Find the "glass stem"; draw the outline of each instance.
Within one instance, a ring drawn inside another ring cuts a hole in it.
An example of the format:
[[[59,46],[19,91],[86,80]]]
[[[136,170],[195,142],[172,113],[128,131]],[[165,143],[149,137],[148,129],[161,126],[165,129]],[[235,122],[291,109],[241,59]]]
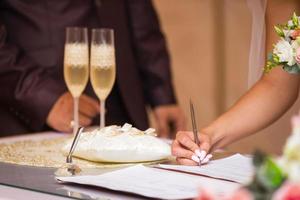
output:
[[[74,97],[74,122],[73,133],[74,137],[76,133],[78,128],[79,128],[79,97]]]
[[[100,128],[104,128],[105,126],[105,100],[100,100]]]

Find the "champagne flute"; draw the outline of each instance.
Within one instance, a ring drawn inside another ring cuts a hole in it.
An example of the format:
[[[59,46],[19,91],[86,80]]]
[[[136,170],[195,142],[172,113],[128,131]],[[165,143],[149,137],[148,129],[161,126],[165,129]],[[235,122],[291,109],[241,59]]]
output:
[[[89,60],[88,37],[87,28],[75,27],[66,27],[66,38],[64,56],[64,78],[67,86],[74,100],[74,109],[73,113],[74,117],[73,126],[73,134],[75,134],[79,126],[79,98],[86,86],[88,81],[89,71],[88,67],[89,65]]]
[[[91,51],[91,55],[90,72],[91,82],[93,89],[100,101],[100,128],[105,127],[105,101],[112,89],[114,84],[116,75],[115,56],[114,37],[114,33],[112,29],[92,29]]]

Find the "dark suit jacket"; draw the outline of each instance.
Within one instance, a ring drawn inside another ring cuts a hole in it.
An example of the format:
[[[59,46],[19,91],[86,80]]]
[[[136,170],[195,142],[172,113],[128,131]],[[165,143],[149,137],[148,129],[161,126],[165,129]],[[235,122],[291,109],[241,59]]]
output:
[[[63,78],[63,50],[65,35],[65,26],[86,26],[90,28],[101,27],[107,27],[115,29],[116,60],[117,66],[117,86],[118,94],[129,117],[134,125],[142,129],[148,128],[148,123],[145,107],[146,103],[154,107],[159,105],[176,103],[172,87],[170,72],[170,63],[165,40],[160,30],[158,19],[152,4],[150,0],[37,0],[1,0],[0,5],[0,109],[0,135],[5,135],[9,133],[19,133],[46,130],[45,123],[48,113],[57,99],[67,90]]]

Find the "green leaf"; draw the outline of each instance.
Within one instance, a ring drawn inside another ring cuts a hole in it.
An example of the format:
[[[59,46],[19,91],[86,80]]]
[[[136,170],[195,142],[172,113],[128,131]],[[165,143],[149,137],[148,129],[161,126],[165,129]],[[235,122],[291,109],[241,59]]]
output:
[[[256,176],[257,180],[259,183],[261,185],[269,191],[273,191],[280,187],[284,181],[285,180],[285,176],[281,169],[280,168],[270,157],[266,158],[263,165],[257,169],[257,173]]]
[[[281,28],[278,26],[274,26],[274,28],[277,34],[281,37],[285,37],[285,35],[282,29],[283,28]]]
[[[300,69],[298,65],[296,64],[292,66],[290,66],[286,64],[283,66],[283,70],[291,74],[299,74],[300,73]]]
[[[292,21],[295,27],[298,27],[299,25],[299,21],[298,17],[294,11],[292,18]]]
[[[273,57],[272,58],[274,63],[278,65],[280,64],[280,59],[278,55],[277,54],[273,54]]]
[[[273,195],[274,191],[281,186],[285,179],[285,176],[281,170],[273,160],[264,153],[260,151],[256,151],[254,154],[253,162],[255,166],[255,174],[253,180],[249,185],[245,186],[252,194],[255,200],[271,200]]]
[[[264,70],[264,73],[269,73],[273,68],[277,67],[282,63],[279,61],[279,57],[275,54],[271,53],[268,54],[268,59],[266,65],[263,70]]]
[[[274,53],[268,53],[267,55],[267,59],[270,60],[272,60],[273,54]]]
[[[257,150],[258,151],[255,151],[253,159],[253,163],[255,167],[259,167],[264,164],[265,160],[267,157],[267,155],[261,151]]]

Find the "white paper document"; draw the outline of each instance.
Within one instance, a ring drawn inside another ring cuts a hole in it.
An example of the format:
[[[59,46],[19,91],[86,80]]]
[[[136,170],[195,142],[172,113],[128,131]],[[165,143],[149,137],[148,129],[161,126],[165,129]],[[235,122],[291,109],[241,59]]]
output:
[[[198,196],[201,187],[209,190],[220,196],[227,194],[237,189],[240,185],[236,183],[204,177],[170,171],[161,169],[146,167],[142,165],[136,165],[134,166],[111,172],[100,175],[92,176],[57,177],[57,179],[61,181],[96,186],[114,190],[138,194],[143,196],[161,199],[179,199],[194,198]]]
[[[171,165],[164,165],[162,164],[158,165],[159,168],[168,169],[177,171],[186,172],[194,174],[203,175],[210,177],[228,180],[244,184],[249,182],[252,178],[254,172],[254,168],[252,164],[252,158],[244,156],[240,154],[235,154],[235,155],[222,159],[212,161],[205,165],[200,166],[202,167],[196,166]]]

